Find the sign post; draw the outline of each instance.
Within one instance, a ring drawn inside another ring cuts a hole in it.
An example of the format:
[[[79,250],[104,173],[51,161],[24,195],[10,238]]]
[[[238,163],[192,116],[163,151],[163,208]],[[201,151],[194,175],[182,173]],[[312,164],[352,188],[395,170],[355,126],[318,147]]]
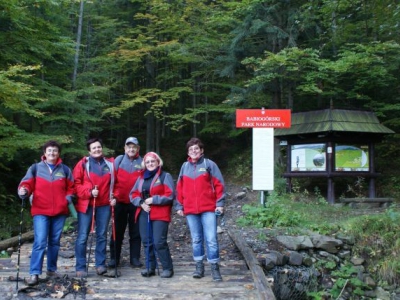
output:
[[[291,124],[291,111],[287,109],[277,110],[270,110],[262,108],[260,109],[236,109],[236,128],[252,128],[253,139],[252,170],[253,177],[252,180],[253,190],[257,190],[261,191],[260,198],[261,203],[264,207],[265,197],[265,191],[274,190],[274,128],[290,128]]]

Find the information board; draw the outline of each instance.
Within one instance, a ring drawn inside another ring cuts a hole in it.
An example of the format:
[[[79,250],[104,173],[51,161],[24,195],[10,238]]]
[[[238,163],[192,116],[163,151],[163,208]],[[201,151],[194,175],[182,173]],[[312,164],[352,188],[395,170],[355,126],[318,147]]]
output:
[[[265,191],[274,189],[274,128],[253,128],[252,132],[253,134],[253,142],[252,171],[253,176],[252,180],[253,186],[253,190]]]

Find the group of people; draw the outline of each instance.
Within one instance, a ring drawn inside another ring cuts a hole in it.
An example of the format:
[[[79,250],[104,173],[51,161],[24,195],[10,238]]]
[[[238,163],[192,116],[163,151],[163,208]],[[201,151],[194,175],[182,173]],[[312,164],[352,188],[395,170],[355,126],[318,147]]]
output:
[[[32,165],[18,186],[18,195],[23,201],[29,198],[31,202],[31,213],[33,217],[34,239],[30,264],[30,276],[26,281],[26,285],[36,285],[42,272],[44,258],[47,254],[47,277],[59,277],[57,270],[57,261],[63,227],[69,212],[68,206],[74,205],[78,219],[78,235],[75,243],[76,277],[86,277],[88,271],[87,244],[90,236],[96,236],[95,255],[95,268],[98,275],[107,274],[107,267],[116,268],[120,264],[122,245],[126,228],[128,225],[129,235],[130,266],[140,269],[143,265],[140,260],[142,243],[146,260],[141,275],[146,277],[155,276],[158,260],[163,268],[160,277],[169,278],[174,275],[173,264],[167,239],[169,226],[173,206],[178,215],[186,217],[192,240],[193,256],[196,265],[193,278],[204,278],[204,258],[210,263],[213,281],[222,281],[219,266],[220,259],[217,232],[217,215],[224,214],[225,187],[222,175],[217,165],[211,160],[204,157],[204,145],[199,138],[191,138],[186,145],[188,159],[182,166],[175,186],[172,176],[163,170],[163,160],[156,152],[148,152],[141,158],[139,140],[130,136],[125,143],[124,149],[125,153],[115,158],[104,158],[102,140],[98,138],[89,139],[86,143],[88,154],[79,161],[72,170],[61,162],[61,145],[55,141],[48,141],[42,146],[43,154],[40,162]],[[114,226],[113,235],[110,241],[110,259],[106,265],[107,232],[111,217]]]

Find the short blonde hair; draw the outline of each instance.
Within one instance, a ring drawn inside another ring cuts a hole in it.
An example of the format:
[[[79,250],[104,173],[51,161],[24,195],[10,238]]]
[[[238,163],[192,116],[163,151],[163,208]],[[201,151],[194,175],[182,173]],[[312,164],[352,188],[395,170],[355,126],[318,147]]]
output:
[[[149,152],[144,155],[144,156],[141,164],[143,169],[145,169],[145,162],[147,157],[151,157],[158,161],[159,166],[162,167],[163,165],[163,161],[157,153],[153,152]]]

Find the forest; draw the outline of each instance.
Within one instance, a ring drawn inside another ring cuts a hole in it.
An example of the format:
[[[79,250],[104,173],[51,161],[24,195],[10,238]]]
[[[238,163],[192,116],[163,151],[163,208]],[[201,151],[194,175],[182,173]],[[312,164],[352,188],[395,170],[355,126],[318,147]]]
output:
[[[397,170],[400,166],[399,152],[400,102],[400,2],[396,0],[220,0],[200,1],[196,0],[0,0],[0,177],[0,207],[9,209],[9,202],[17,203],[16,187],[30,165],[41,157],[40,145],[51,138],[63,143],[62,160],[71,167],[86,153],[85,142],[89,137],[102,137],[108,156],[121,155],[126,137],[133,136],[139,138],[142,154],[149,150],[158,152],[165,161],[166,168],[176,177],[185,158],[185,143],[192,136],[200,137],[206,143],[206,154],[217,161],[223,170],[235,169],[234,174],[241,175],[251,164],[251,129],[235,128],[235,110],[248,108],[287,109],[298,112],[330,108],[373,111],[384,125],[396,132],[377,146],[376,169],[384,175],[380,181],[380,189],[393,196],[399,193]],[[10,224],[10,220],[3,217],[0,228]]]

